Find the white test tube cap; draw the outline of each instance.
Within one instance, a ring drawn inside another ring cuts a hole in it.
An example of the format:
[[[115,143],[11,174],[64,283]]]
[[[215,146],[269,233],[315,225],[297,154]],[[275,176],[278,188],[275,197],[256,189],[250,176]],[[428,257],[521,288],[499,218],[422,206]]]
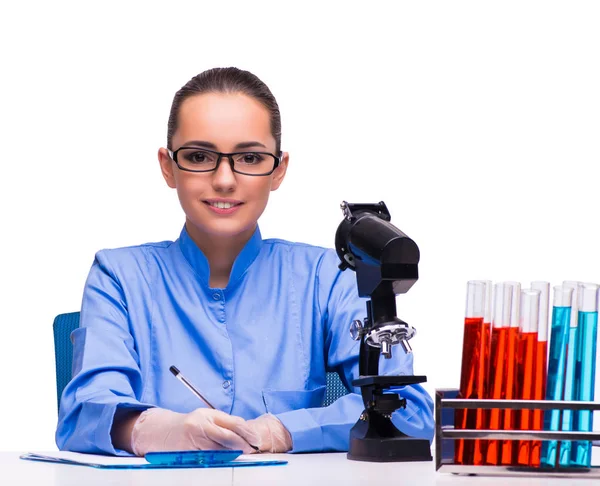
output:
[[[539,309],[541,292],[539,290],[531,289],[525,289],[521,291],[520,298],[520,328],[522,333],[533,333],[538,331],[538,327]]]
[[[584,283],[582,287],[581,296],[581,301],[579,305],[579,309],[583,312],[598,312],[598,290],[599,286],[595,284],[591,283]]]
[[[572,301],[573,288],[562,285],[558,286],[553,286],[553,307],[571,307]]]
[[[510,286],[512,290],[511,302],[510,321],[510,327],[519,327],[520,321],[521,283],[514,281],[508,281],[504,283]]]
[[[485,311],[485,285],[483,281],[474,281],[467,281],[467,293],[465,315],[466,318],[483,318]]]
[[[494,285],[494,302],[493,325],[494,328],[510,327],[511,309],[511,302],[513,293],[513,289],[512,285],[505,283],[498,283]]]
[[[549,323],[548,319],[549,313],[550,283],[546,281],[535,281],[531,283],[531,290],[540,290],[540,302],[538,318],[538,341],[548,341],[548,329]]]

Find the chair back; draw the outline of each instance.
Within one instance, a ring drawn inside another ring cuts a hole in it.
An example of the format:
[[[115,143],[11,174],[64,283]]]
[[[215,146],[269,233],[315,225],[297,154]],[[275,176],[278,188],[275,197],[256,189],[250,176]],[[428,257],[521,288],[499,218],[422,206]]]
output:
[[[58,406],[60,406],[60,401],[63,390],[71,379],[72,375],[72,366],[73,346],[70,338],[71,332],[79,326],[79,322],[80,312],[72,312],[57,315],[54,320],[53,327],[55,353],[56,373],[57,397]]]
[[[349,393],[348,389],[344,385],[337,372],[327,372],[326,377],[327,382],[325,400],[324,398],[323,406],[327,406],[334,402],[339,398]]]

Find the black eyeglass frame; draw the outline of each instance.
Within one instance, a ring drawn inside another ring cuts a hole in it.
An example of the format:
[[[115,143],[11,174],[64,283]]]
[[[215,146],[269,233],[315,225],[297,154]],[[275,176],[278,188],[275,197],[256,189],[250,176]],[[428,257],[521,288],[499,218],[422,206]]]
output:
[[[167,149],[170,157],[176,164],[180,170],[197,173],[203,173],[215,171],[217,170],[223,157],[227,157],[231,168],[234,173],[251,176],[267,176],[273,173],[279,165],[284,152],[280,151],[280,155],[279,157],[269,152],[250,151],[246,151],[230,153],[223,153],[207,149],[202,147],[189,146],[185,146],[180,147],[174,151]],[[272,156],[274,160],[274,165],[270,172],[259,174],[250,174],[245,172],[241,172],[235,169],[233,157],[235,155],[240,155],[242,154],[259,154]],[[177,156],[178,152],[183,149],[196,149],[218,155],[218,158],[215,167],[211,169],[196,170],[183,167],[178,163]]]

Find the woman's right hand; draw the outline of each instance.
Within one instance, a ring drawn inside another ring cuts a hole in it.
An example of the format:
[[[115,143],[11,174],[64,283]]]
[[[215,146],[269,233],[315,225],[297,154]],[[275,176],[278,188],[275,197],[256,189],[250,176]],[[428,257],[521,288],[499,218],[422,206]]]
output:
[[[223,449],[242,450],[245,454],[254,452],[250,444],[256,444],[260,437],[252,437],[252,433],[246,433],[245,420],[240,417],[230,415],[222,411],[205,408],[200,408],[186,414],[174,412],[166,409],[158,408],[150,408],[141,413],[133,427],[131,437],[131,448],[133,453],[138,456],[144,456],[147,452],[162,451],[197,450],[219,450]],[[245,431],[245,439],[231,430],[236,429]]]

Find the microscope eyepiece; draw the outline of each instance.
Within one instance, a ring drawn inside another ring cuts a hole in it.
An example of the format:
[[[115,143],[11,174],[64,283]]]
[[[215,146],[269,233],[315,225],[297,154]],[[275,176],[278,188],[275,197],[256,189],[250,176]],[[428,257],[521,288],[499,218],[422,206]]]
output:
[[[345,217],[338,227],[335,238],[336,251],[340,260],[339,268],[343,270],[349,268],[355,271],[361,269],[357,276],[360,297],[372,295],[384,280],[391,283],[395,294],[406,293],[418,279],[418,265],[420,254],[417,244],[400,230],[389,222],[391,218],[389,211],[383,202],[375,204],[352,204],[344,201],[341,206]]]

